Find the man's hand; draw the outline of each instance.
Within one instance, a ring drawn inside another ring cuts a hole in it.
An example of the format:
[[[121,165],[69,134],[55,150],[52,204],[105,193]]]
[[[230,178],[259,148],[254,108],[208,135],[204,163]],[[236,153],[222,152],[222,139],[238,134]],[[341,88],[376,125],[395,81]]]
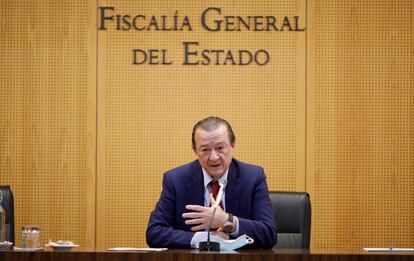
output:
[[[197,205],[186,205],[186,209],[193,211],[191,212],[183,213],[182,217],[190,220],[184,221],[188,225],[196,225],[191,228],[192,231],[199,231],[208,228],[210,223],[213,212],[214,207],[206,207]],[[211,228],[218,228],[224,225],[228,218],[228,214],[223,211],[219,205],[217,208]],[[210,201],[212,206],[216,203],[211,193],[210,196]]]
[[[212,235],[219,237],[225,240],[228,240],[229,239],[229,235],[228,234],[221,231],[212,231],[212,233],[211,231]]]

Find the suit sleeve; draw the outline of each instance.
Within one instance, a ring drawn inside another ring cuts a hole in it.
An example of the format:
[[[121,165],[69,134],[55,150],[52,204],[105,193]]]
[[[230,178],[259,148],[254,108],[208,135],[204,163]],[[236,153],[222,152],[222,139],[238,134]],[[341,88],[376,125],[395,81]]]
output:
[[[166,173],[163,178],[163,190],[154,211],[151,213],[147,227],[146,236],[148,246],[153,247],[183,248],[189,248],[194,232],[181,230],[174,228],[176,214],[176,193],[171,179]]]
[[[239,235],[246,234],[250,236],[255,239],[254,247],[268,248],[272,248],[276,244],[277,240],[277,232],[269,195],[268,189],[265,176],[262,168],[260,168],[259,174],[256,180],[252,193],[252,200],[251,219],[246,218],[238,217],[239,223]]]

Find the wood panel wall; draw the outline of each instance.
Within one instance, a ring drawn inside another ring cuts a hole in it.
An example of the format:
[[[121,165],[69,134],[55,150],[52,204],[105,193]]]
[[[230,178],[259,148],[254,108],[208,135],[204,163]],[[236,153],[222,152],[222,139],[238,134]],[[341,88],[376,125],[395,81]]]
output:
[[[95,233],[96,123],[96,65],[96,48],[94,19],[96,6],[88,1],[43,1],[0,1],[1,22],[0,29],[0,176],[0,184],[7,184],[11,185],[15,200],[15,234],[18,246],[20,242],[20,226],[25,225],[37,225],[41,227],[43,242],[48,240],[69,239],[89,248],[95,246]]]
[[[237,136],[236,157],[265,167],[270,186],[274,189],[304,190],[303,165],[305,152],[304,147],[304,97],[305,32],[210,32],[202,28],[199,21],[204,10],[218,4],[195,3],[189,6],[187,1],[176,1],[172,10],[170,3],[146,1],[137,2],[102,1],[100,6],[116,6],[114,14],[127,14],[132,16],[143,13],[150,15],[173,15],[176,9],[181,16],[187,15],[193,30],[161,32],[152,30],[119,32],[108,22],[106,31],[98,31],[99,48],[98,57],[100,66],[98,71],[100,91],[98,112],[99,118],[98,137],[98,208],[97,245],[102,246],[116,246],[145,245],[145,233],[148,217],[160,195],[162,175],[167,169],[195,160],[191,146],[191,128],[198,120],[211,115],[218,115],[227,119],[233,124]],[[183,65],[183,42],[198,42],[197,50],[210,49],[232,50],[235,54],[240,49],[256,50],[265,49],[271,54],[271,61],[265,66],[254,65],[244,66],[221,65],[197,66]],[[237,1],[224,1],[220,3],[222,15],[233,15],[272,14],[279,17],[284,14],[292,16],[305,14],[305,2],[293,0],[277,6],[267,1],[261,1],[259,5],[255,5],[256,1],[247,1],[242,5],[237,5]],[[131,65],[131,50],[136,48],[147,49],[166,49],[171,65]],[[214,19],[221,19],[220,15],[214,15]]]
[[[16,236],[19,244],[19,227],[27,223],[42,226],[44,243],[49,239],[70,239],[86,247],[145,246],[145,230],[148,216],[160,194],[162,173],[170,168],[194,160],[191,148],[191,128],[197,120],[212,114],[222,116],[232,123],[237,138],[236,155],[238,159],[265,166],[270,190],[305,190],[309,192],[313,206],[312,235],[312,251],[321,251],[337,247],[359,248],[363,246],[412,246],[414,242],[413,194],[414,186],[414,129],[413,2],[408,0],[390,1],[323,1],[319,0],[265,1],[223,1],[219,3],[224,13],[243,15],[298,15],[305,19],[306,31],[302,33],[208,33],[195,26],[193,32],[134,32],[98,31],[97,6],[115,6],[120,13],[138,13],[172,16],[175,10],[195,21],[206,7],[219,5],[213,2],[188,5],[187,0],[170,3],[146,1],[62,1],[58,4],[52,1],[37,0],[29,3],[22,1],[2,1],[0,32],[0,183],[12,185],[16,203]],[[272,61],[264,67],[184,66],[178,63],[182,58],[182,41],[199,41],[201,48],[264,48],[272,54]],[[130,61],[132,48],[166,48],[175,64],[168,66],[133,66]]]
[[[414,36],[413,25],[414,3],[410,1],[309,1],[308,62],[308,115],[307,188],[312,197],[314,222],[312,244],[314,249],[322,250],[341,246],[351,248],[361,248],[365,246],[394,246],[407,247],[413,245],[414,237],[414,68]]]

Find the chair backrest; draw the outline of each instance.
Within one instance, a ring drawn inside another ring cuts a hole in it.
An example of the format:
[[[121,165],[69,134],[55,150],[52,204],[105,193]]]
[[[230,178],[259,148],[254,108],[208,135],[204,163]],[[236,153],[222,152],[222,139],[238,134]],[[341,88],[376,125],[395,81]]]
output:
[[[14,230],[14,200],[13,195],[11,191],[10,186],[2,186],[4,185],[0,186],[0,190],[2,193],[2,200],[0,203],[3,208],[4,208],[6,216],[5,220],[6,222],[6,241],[9,241],[15,243]]]
[[[305,249],[309,249],[310,245],[311,225],[311,206],[309,194],[305,192],[292,192],[270,191],[269,194],[275,219],[278,235],[277,243],[274,248]]]

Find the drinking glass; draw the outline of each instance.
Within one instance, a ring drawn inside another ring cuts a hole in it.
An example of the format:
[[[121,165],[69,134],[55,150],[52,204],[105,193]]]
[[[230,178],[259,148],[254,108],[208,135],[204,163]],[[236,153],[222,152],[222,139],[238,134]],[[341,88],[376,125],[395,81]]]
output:
[[[27,226],[22,226],[21,231],[22,235],[21,246],[23,248],[40,248],[41,246],[41,241],[40,243],[41,237],[41,230],[39,226],[31,226],[25,225]]]

